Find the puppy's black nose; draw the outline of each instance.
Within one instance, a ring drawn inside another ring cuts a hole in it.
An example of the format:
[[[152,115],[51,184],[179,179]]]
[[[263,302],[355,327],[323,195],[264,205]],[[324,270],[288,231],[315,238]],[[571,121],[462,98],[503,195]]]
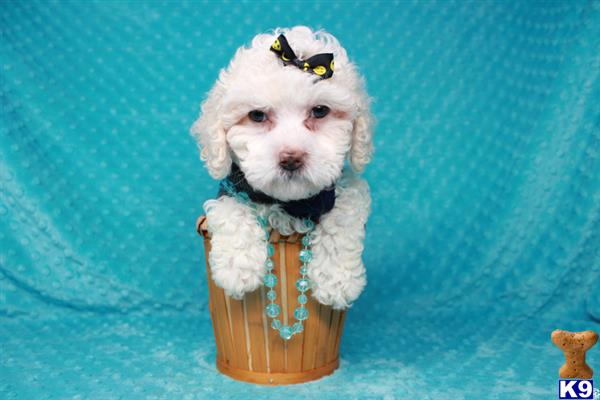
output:
[[[305,153],[301,151],[297,150],[291,150],[285,151],[280,153],[279,160],[279,165],[284,169],[288,171],[294,171],[300,168],[304,163]]]

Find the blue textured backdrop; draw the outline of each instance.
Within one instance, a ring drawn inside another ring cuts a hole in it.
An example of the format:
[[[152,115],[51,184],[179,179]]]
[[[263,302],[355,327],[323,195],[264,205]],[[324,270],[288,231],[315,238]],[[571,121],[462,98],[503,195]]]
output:
[[[8,399],[210,398],[288,398],[555,399],[557,371],[563,357],[548,339],[552,329],[600,329],[600,2],[305,2],[301,3],[209,2],[178,3],[76,2],[0,2],[0,59],[2,116],[0,148],[0,397]],[[296,387],[266,388],[235,382],[218,374],[214,367],[215,350],[209,318],[201,241],[193,229],[203,202],[218,189],[199,161],[194,143],[188,132],[201,100],[236,49],[261,30],[298,24],[327,29],[338,37],[366,76],[377,119],[375,160],[364,174],[372,186],[373,213],[367,228],[365,259],[369,280],[368,289],[350,311],[342,344],[342,368],[329,378]],[[590,364],[600,372],[600,344],[589,353]]]

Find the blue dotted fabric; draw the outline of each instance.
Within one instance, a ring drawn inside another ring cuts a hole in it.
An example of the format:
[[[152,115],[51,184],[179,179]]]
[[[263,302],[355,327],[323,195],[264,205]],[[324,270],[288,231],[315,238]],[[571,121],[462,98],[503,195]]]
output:
[[[548,338],[552,329],[600,329],[600,1],[535,2],[211,2],[1,2],[0,7],[1,123],[0,127],[0,395],[2,399],[119,399],[286,398],[555,399],[558,370],[564,359]],[[238,47],[268,28],[301,24],[334,32],[365,75],[377,122],[374,161],[364,173],[372,188],[373,212],[368,224],[364,258],[369,280],[367,289],[348,314],[340,370],[330,377],[301,386],[270,388],[235,382],[215,372],[215,351],[208,311],[202,244],[193,227],[203,202],[218,190],[201,163],[188,129],[197,115],[199,103]],[[600,345],[588,353],[589,364],[600,372]]]

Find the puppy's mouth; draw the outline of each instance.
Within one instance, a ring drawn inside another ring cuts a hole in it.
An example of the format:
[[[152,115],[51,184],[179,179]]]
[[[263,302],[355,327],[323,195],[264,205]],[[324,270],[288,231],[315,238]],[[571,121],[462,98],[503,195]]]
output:
[[[280,168],[279,171],[280,176],[285,180],[290,180],[297,179],[302,175],[304,171],[304,167],[302,166],[295,169],[292,169]]]

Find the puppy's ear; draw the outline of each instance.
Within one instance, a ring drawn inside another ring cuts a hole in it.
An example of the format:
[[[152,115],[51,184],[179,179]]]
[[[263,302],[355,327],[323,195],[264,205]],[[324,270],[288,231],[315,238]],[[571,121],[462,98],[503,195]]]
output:
[[[196,139],[200,152],[200,157],[205,163],[209,173],[214,179],[221,179],[227,176],[230,170],[232,161],[229,148],[226,139],[226,132],[220,117],[221,111],[222,89],[218,82],[209,93],[207,98],[202,104],[199,118],[195,121],[190,130],[192,135]]]
[[[348,156],[351,167],[357,172],[362,172],[364,168],[371,160],[373,151],[372,138],[374,121],[372,116],[369,111],[368,100],[366,100],[355,118],[353,127],[351,148]]]

